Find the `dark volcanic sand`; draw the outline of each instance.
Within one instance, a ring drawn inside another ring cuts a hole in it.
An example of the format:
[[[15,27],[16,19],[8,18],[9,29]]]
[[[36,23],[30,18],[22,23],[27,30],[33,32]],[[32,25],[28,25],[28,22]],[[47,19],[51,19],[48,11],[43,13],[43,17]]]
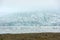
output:
[[[0,40],[60,40],[60,33],[26,33],[24,34],[0,34]]]

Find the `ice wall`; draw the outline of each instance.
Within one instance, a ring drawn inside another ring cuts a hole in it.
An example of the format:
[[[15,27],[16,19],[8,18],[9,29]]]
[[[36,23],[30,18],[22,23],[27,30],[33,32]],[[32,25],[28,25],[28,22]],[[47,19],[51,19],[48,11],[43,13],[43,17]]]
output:
[[[1,1],[0,6],[0,26],[60,26],[60,4],[59,6],[60,2],[59,4],[60,1],[58,0],[0,0]]]

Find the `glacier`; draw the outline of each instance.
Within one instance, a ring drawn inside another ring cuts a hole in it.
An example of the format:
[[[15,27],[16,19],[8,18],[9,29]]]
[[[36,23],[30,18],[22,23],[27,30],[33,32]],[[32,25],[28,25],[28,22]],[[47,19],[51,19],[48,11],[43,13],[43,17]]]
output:
[[[60,32],[60,13],[59,12],[55,12],[54,10],[54,12],[50,11],[45,12],[43,11],[36,11],[32,12],[22,12],[18,13],[20,12],[17,13],[13,13],[1,16],[0,17],[0,34],[16,34],[29,33],[46,33],[44,32],[48,33],[48,32],[52,33],[56,33]]]
[[[32,12],[23,12],[17,13],[13,13],[3,16],[0,17],[0,26],[60,26],[60,13],[47,11],[48,12],[40,11],[36,11]]]
[[[0,34],[1,34],[5,33],[3,34],[8,33],[34,33],[47,32],[60,32],[60,1],[58,0],[1,0],[0,3]]]

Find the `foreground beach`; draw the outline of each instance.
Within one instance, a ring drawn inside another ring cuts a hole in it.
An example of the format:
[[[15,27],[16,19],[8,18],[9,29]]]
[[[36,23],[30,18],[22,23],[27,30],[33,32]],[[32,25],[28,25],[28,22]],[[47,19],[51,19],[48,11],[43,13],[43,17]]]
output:
[[[0,34],[0,40],[60,40],[60,33],[25,33],[23,34]]]

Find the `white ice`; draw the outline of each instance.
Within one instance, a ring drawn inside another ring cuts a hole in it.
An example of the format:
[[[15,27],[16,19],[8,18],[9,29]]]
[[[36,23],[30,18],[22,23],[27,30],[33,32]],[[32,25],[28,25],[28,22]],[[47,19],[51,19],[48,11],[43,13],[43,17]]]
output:
[[[42,27],[42,29],[40,30],[40,26],[51,26],[51,29],[48,29],[48,27],[47,28],[46,30],[53,30],[53,31],[49,31],[49,32],[52,32],[55,31],[56,33],[57,31],[60,32],[59,29],[56,31],[56,30],[54,30],[52,29],[52,26],[60,26],[60,0],[0,0],[0,26],[2,26],[2,28],[0,27],[0,31],[1,33],[5,33],[6,32],[6,33],[8,32],[9,33],[12,28],[12,32],[13,32],[13,30],[16,30],[16,33],[20,32],[19,33],[23,33],[24,31],[21,30],[21,29],[18,29],[18,28],[21,28],[22,25],[23,27],[30,28],[29,30],[35,30],[34,32],[41,32],[41,30],[43,30],[44,27]],[[36,26],[39,26],[37,27],[37,31],[36,30],[35,28]],[[10,26],[16,26],[16,27],[12,27],[10,28]],[[7,26],[5,30],[4,26]],[[34,27],[31,29],[31,27]],[[14,29],[14,28],[17,28],[17,29]],[[21,30],[21,31],[18,31],[18,30]],[[40,31],[38,31],[39,29]],[[29,32],[28,30],[27,32]],[[44,31],[45,33],[46,31]],[[59,28],[59,27],[56,27]],[[29,31],[32,32],[32,31]],[[25,31],[26,32],[26,30]],[[8,26],[9,26],[9,27]],[[27,27],[26,27],[27,26]],[[45,29],[44,30],[45,30]],[[2,32],[1,31],[2,31]],[[22,32],[21,31],[22,31]],[[43,32],[43,31],[42,32]],[[14,33],[15,33],[15,32]]]

